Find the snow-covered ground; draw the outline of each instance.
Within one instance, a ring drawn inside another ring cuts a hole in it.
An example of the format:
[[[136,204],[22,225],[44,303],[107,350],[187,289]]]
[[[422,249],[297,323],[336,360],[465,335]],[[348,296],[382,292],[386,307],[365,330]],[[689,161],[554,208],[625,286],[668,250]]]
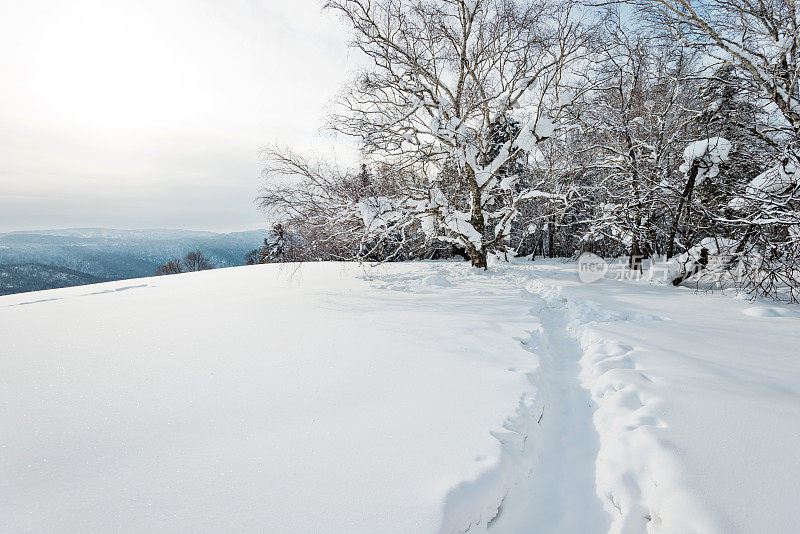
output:
[[[420,262],[372,267],[340,264],[271,265],[225,269],[0,297],[0,531],[117,531],[430,532],[795,532],[800,524],[800,312],[798,308],[676,288],[607,279],[590,285],[579,283],[575,264],[536,261],[493,265],[487,273],[453,262]]]

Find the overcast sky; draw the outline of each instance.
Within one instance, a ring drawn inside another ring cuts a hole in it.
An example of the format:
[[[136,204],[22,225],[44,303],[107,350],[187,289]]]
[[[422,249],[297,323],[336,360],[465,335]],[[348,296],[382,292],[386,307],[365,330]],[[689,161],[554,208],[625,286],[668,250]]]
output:
[[[325,108],[360,58],[347,45],[347,30],[330,14],[321,14],[319,0],[25,0],[0,0],[0,231],[68,227],[179,228],[227,231],[265,227],[266,221],[253,205],[260,183],[259,148],[273,142],[324,152],[340,151],[344,160],[352,157],[343,141],[321,133]]]

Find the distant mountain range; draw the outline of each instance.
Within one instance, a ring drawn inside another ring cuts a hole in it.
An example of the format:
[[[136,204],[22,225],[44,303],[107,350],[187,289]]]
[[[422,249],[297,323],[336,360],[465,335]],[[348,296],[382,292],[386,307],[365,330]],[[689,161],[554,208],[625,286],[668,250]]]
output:
[[[247,253],[263,244],[267,231],[261,230],[228,233],[182,230],[157,229],[149,230],[119,230],[95,228],[0,233],[0,295],[21,292],[148,276],[154,275],[157,266],[171,259],[181,258],[193,250],[201,250],[219,267],[243,265]]]

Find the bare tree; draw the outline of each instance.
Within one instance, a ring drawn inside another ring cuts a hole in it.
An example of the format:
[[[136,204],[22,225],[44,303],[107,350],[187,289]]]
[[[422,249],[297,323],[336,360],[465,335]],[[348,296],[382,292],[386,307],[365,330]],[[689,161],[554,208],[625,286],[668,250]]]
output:
[[[201,250],[197,250],[188,253],[183,260],[183,264],[185,271],[201,271],[215,268],[214,264]]]
[[[799,6],[796,0],[707,0],[699,3],[688,0],[640,0],[650,17],[669,29],[675,39],[689,46],[696,47],[722,62],[733,64],[747,73],[747,88],[774,104],[789,124],[795,139],[800,133],[800,19]]]
[[[679,163],[679,155],[688,140],[693,118],[699,113],[691,108],[696,92],[695,78],[698,54],[650,33],[626,29],[618,12],[612,12],[607,19],[604,56],[596,67],[607,81],[603,88],[591,93],[579,119],[587,143],[581,148],[595,155],[590,165],[595,172],[595,179],[585,189],[595,195],[598,188],[602,189],[601,202],[594,205],[595,212],[589,234],[594,239],[605,239],[617,242],[628,251],[630,268],[641,269],[642,256],[660,252],[664,241],[663,222],[673,208],[670,199],[675,189],[685,189],[674,175]]]
[[[360,139],[367,153],[415,175],[400,197],[378,199],[363,208],[367,227],[395,233],[416,219],[428,235],[463,246],[476,267],[486,267],[486,253],[506,240],[520,203],[531,198],[548,196],[539,190],[514,188],[518,177],[501,172],[508,163],[524,153],[537,158],[537,144],[553,136],[561,111],[581,90],[567,87],[578,79],[569,75],[569,69],[590,54],[590,33],[577,19],[570,3],[536,0],[524,3],[496,0],[328,0],[326,7],[341,14],[354,30],[354,44],[373,60],[373,70],[363,73],[342,94],[332,124],[335,129]],[[492,132],[511,115],[518,118],[522,127],[500,146],[493,145]]]
[[[163,264],[158,266],[155,271],[157,275],[163,275],[178,274],[184,272],[183,266],[180,260],[174,259]]]
[[[370,195],[376,194],[377,185],[363,170],[357,177],[326,161],[307,158],[288,149],[270,148],[264,151],[266,166],[264,170],[266,181],[259,199],[260,207],[274,219],[282,221],[271,233],[269,241],[263,248],[264,262],[270,256],[277,257],[268,250],[270,245],[288,234],[293,242],[291,258],[284,261],[351,260],[358,259],[366,231],[359,209],[359,203]],[[284,257],[282,250],[277,256]]]
[[[246,254],[244,258],[246,265],[256,265],[264,263],[264,259],[263,255],[262,248],[258,248],[251,251]]]

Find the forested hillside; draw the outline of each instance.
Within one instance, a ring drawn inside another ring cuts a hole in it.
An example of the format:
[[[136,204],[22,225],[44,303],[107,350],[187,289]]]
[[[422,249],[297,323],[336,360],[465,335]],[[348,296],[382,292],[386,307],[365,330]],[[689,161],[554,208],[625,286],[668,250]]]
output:
[[[65,287],[103,282],[105,279],[69,269],[33,263],[17,265],[0,265],[0,295]]]
[[[244,265],[246,254],[263,242],[266,231],[253,231],[223,234],[208,232],[177,230],[122,230],[100,229],[68,229],[0,234],[0,266],[4,274],[0,281],[0,292],[7,293],[44,289],[104,281],[150,276],[156,273],[156,268],[165,262],[195,250],[201,250],[219,267]]]

